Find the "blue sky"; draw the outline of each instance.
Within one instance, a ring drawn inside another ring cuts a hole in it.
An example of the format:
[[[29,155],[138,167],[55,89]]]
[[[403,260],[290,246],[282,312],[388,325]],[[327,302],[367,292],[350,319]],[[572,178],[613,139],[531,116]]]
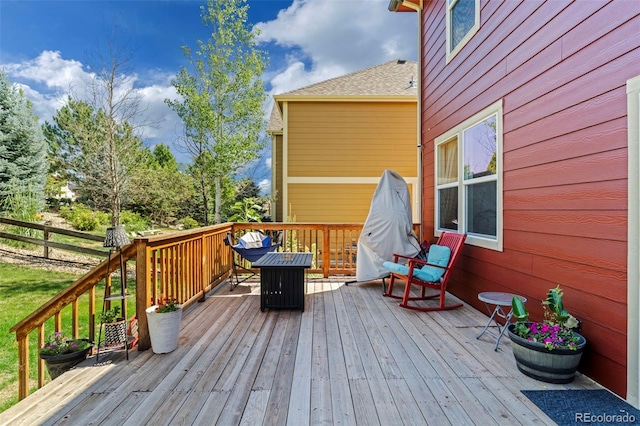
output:
[[[125,41],[134,54],[132,61],[134,88],[139,92],[149,116],[147,122],[160,123],[142,129],[142,138],[149,147],[161,142],[171,145],[179,161],[189,161],[175,144],[181,130],[178,118],[164,103],[164,99],[177,97],[170,82],[185,62],[180,46],[196,47],[196,40],[209,38],[207,28],[200,22],[200,7],[207,1],[175,0],[170,1],[150,0],[53,0],[0,0],[0,65],[11,81],[20,86],[31,101],[41,122],[48,121],[63,104],[70,90],[78,94],[88,74],[89,55],[103,45],[110,30],[117,24],[120,39]],[[417,60],[417,15],[413,13],[392,13],[387,10],[389,0],[249,0],[249,21],[261,31],[259,47],[267,52],[270,61],[262,80],[271,96],[398,58]],[[253,177],[261,186],[268,187],[270,177],[270,153],[268,148],[245,173]],[[271,109],[269,101],[265,106],[265,117]]]

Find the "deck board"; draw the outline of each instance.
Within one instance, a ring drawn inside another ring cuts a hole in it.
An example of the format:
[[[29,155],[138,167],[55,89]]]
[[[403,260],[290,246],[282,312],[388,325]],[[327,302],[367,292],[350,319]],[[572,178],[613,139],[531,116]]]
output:
[[[434,425],[484,424],[550,424],[551,420],[519,391],[526,389],[599,388],[598,384],[581,375],[569,385],[553,385],[533,380],[517,372],[507,335],[503,337],[498,351],[494,351],[495,337],[489,334],[476,338],[488,319],[487,315],[468,306],[453,311],[425,313],[398,308],[398,300],[382,297],[380,282],[362,283],[345,286],[343,277],[319,278],[308,278],[304,312],[285,309],[260,311],[259,282],[251,279],[230,292],[227,285],[207,296],[206,300],[184,310],[178,349],[169,354],[131,351],[129,360],[117,354],[107,356],[97,365],[94,357],[39,390],[22,402],[0,414],[0,424],[93,425],[151,424],[166,425],[218,424],[223,425],[379,424]]]

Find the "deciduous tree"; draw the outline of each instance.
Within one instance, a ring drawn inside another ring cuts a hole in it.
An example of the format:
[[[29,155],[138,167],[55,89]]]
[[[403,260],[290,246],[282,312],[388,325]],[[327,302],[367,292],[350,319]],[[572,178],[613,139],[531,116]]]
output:
[[[55,125],[45,124],[45,131],[59,171],[64,171],[71,180],[75,181],[85,197],[85,201],[96,207],[111,212],[111,226],[121,224],[120,212],[129,199],[134,171],[144,163],[141,140],[136,128],[144,122],[144,111],[139,93],[134,87],[135,77],[131,65],[133,56],[126,44],[118,39],[118,29],[114,26],[113,32],[107,39],[106,47],[96,49],[89,60],[92,72],[85,101],[78,96],[70,96],[67,105],[60,110],[54,118]]]
[[[146,149],[146,164],[140,168],[135,178],[135,189],[132,196],[133,202],[132,209],[149,218],[153,223],[167,225],[176,218],[182,207],[193,196],[195,189],[194,180],[188,175],[180,170],[173,154],[165,144],[158,144],[153,151]]]
[[[261,135],[265,125],[263,105],[266,96],[261,76],[266,66],[266,54],[257,48],[256,32],[249,26],[247,16],[248,6],[245,0],[208,0],[207,5],[201,8],[202,23],[211,30],[211,37],[205,41],[197,41],[198,49],[194,51],[188,47],[183,47],[183,51],[189,62],[189,67],[182,67],[173,84],[181,98],[166,101],[184,121],[185,133],[182,143],[192,158],[194,175],[198,179],[205,222],[209,224],[210,194],[214,193],[214,222],[220,223],[223,200],[223,180],[251,160],[257,157],[262,146]]]

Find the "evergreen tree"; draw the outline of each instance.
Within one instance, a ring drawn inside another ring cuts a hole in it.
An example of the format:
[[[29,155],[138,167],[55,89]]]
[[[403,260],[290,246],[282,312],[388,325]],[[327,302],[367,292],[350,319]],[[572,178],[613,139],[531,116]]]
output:
[[[40,211],[44,205],[44,186],[46,182],[47,169],[45,140],[36,117],[33,113],[31,104],[17,88],[11,84],[6,75],[0,69],[0,211],[9,209],[16,204],[8,199],[16,194],[27,194],[31,200],[30,204],[36,206],[35,210]]]

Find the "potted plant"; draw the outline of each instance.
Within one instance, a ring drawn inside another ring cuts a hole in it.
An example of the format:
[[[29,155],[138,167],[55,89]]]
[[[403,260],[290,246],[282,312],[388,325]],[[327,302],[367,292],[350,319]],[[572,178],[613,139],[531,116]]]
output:
[[[103,311],[100,315],[100,319],[101,323],[104,327],[104,344],[107,346],[111,346],[118,345],[126,341],[127,333],[127,328],[126,319],[120,315],[121,308],[117,304],[110,309]]]
[[[146,309],[147,321],[152,348],[153,352],[157,354],[168,353],[176,349],[179,335],[182,312],[182,307],[174,298],[164,298],[161,296],[157,300],[151,299],[152,306]]]
[[[507,329],[512,343],[512,348],[518,369],[526,375],[535,379],[550,383],[568,383],[573,380],[586,344],[586,339],[579,332],[580,322],[565,310],[562,299],[563,293],[559,286],[548,291],[546,300],[542,301],[545,319],[541,322],[532,322],[528,321],[529,314],[521,300],[515,296],[512,301],[513,315],[517,323],[510,324]]]
[[[64,336],[62,332],[56,332],[48,337],[44,345],[39,351],[39,355],[44,361],[50,376],[52,380],[56,378],[77,364],[84,360],[93,347],[93,343],[87,339],[70,339]]]

